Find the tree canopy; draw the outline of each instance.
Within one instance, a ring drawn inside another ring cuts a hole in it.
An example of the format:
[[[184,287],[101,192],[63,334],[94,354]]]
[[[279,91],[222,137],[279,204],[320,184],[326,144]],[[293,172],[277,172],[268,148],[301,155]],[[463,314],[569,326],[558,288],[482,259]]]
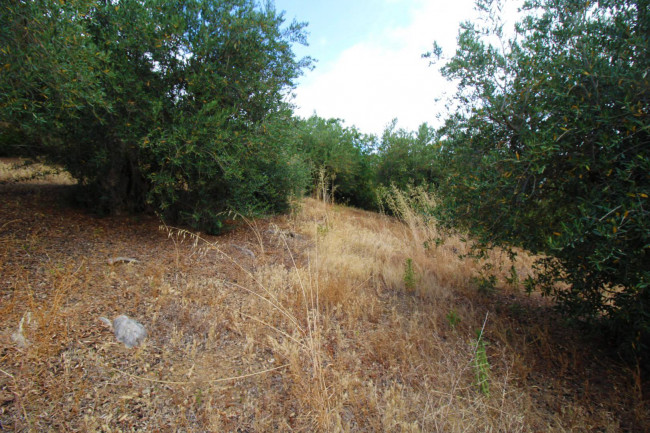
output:
[[[314,115],[297,123],[298,147],[304,155],[312,170],[312,182],[313,188],[318,188],[318,182],[329,182],[335,201],[365,208],[373,208],[375,200],[374,194],[375,180],[374,158],[373,151],[374,137],[363,134],[353,127],[344,127],[339,119],[324,119]],[[325,175],[325,179],[320,178]]]
[[[536,283],[559,299],[561,308],[572,317],[593,324],[606,320],[637,349],[649,343],[650,333],[650,149],[649,127],[650,97],[649,6],[647,0],[609,0],[598,2],[566,0],[536,0],[525,3],[526,18],[519,24],[513,37],[505,37],[498,2],[478,1],[478,5],[484,12],[484,24],[465,23],[459,36],[457,53],[442,67],[443,74],[460,83],[456,100],[460,109],[449,118],[441,132],[447,164],[451,167],[442,190],[447,218],[477,234],[486,245],[496,243],[521,246],[545,254]]]
[[[2,123],[0,143],[24,154],[44,154],[50,162],[61,164],[83,185],[87,201],[99,211],[139,210],[149,207],[169,217],[214,231],[220,228],[220,213],[230,208],[247,214],[286,209],[288,196],[302,191],[308,179],[308,170],[294,150],[289,130],[292,113],[286,97],[310,59],[296,60],[290,44],[305,41],[304,25],[294,22],[285,27],[283,16],[275,11],[270,2],[260,6],[251,0],[100,1],[88,0],[29,2],[10,0],[0,6],[0,40],[3,68],[0,81]]]
[[[436,184],[440,175],[437,159],[439,152],[436,130],[425,124],[420,125],[417,132],[408,131],[397,127],[397,119],[394,119],[385,129],[377,146],[378,158],[376,171],[378,183],[387,187],[393,185],[403,190],[410,186],[427,186]]]

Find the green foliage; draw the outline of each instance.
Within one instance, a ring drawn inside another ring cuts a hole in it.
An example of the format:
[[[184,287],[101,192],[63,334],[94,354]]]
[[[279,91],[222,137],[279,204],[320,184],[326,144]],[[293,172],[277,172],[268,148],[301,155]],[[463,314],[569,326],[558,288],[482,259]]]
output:
[[[287,27],[271,5],[258,6],[251,0],[197,0],[104,2],[88,0],[64,2],[4,2],[0,8],[0,44],[3,50],[3,71],[0,80],[3,102],[0,111],[7,122],[0,124],[0,143],[24,154],[45,154],[51,162],[61,163],[83,185],[88,202],[99,211],[140,210],[150,207],[166,216],[213,232],[220,228],[220,215],[229,208],[246,215],[286,210],[290,194],[301,194],[308,177],[307,166],[296,156],[295,141],[290,132],[292,111],[283,99],[309,60],[295,60],[290,43],[304,41],[303,25],[294,22]]]
[[[325,174],[333,192],[335,201],[369,209],[374,208],[374,174],[372,148],[372,137],[362,134],[354,128],[343,127],[339,119],[324,119],[315,115],[307,119],[298,122],[298,144],[312,168],[312,178],[313,188],[318,188],[324,181],[321,177]]]
[[[451,328],[454,329],[461,321],[460,317],[455,309],[451,309],[446,316],[448,322]]]
[[[476,288],[478,292],[484,295],[488,295],[494,293],[495,291],[497,280],[496,276],[493,274],[486,274],[482,273],[480,276],[472,278],[472,282],[476,285]]]
[[[475,331],[477,336],[475,342],[474,341],[475,351],[473,364],[475,375],[475,384],[480,392],[488,398],[490,393],[489,388],[489,374],[490,366],[486,352],[486,344],[483,335],[483,329]]]
[[[405,285],[405,288],[409,291],[414,291],[416,287],[417,282],[417,278],[413,266],[413,262],[411,258],[407,258],[405,262],[404,272],[403,276],[403,280]]]
[[[514,264],[510,266],[509,275],[509,276],[505,278],[507,283],[515,290],[519,288],[520,280],[517,270]]]
[[[441,188],[445,200],[442,215],[447,221],[455,221],[480,237],[484,244],[518,245],[548,255],[538,263],[540,273],[536,285],[559,300],[560,308],[571,317],[594,324],[604,320],[639,350],[648,350],[650,335],[650,202],[650,141],[649,136],[650,102],[649,6],[647,0],[611,0],[600,2],[534,0],[524,6],[529,15],[517,27],[517,37],[504,38],[498,2],[478,1],[485,14],[484,26],[465,22],[460,35],[458,52],[441,69],[446,76],[459,82],[457,100],[461,108],[448,119],[441,133],[445,138],[443,161],[449,172]],[[559,289],[558,281],[568,283],[570,289]]]
[[[396,128],[397,121],[395,118],[384,131],[377,149],[378,155],[376,165],[377,182],[385,187],[394,185],[401,190],[405,190],[410,186],[428,186],[438,182],[440,174],[436,163],[439,150],[436,142],[437,138],[434,130],[423,123],[416,133]]]
[[[28,2],[16,0],[6,0],[0,6],[0,92],[1,98],[0,147],[4,153],[32,156],[60,143],[59,133],[66,129],[66,124],[79,120],[81,116],[80,109],[85,106],[92,107],[110,108],[101,87],[102,72],[107,56],[95,43],[92,37],[85,32],[84,20],[79,18],[91,13],[94,1],[75,0],[61,4],[49,1],[39,2]]]
[[[343,127],[339,119],[322,119],[315,115],[298,123],[298,144],[311,165],[314,188],[323,183],[321,176],[324,170],[327,176],[336,201],[368,209],[376,209],[382,206],[381,200],[393,187],[403,191],[411,190],[415,187],[420,188],[428,188],[439,181],[440,171],[437,162],[440,153],[435,130],[425,124],[421,125],[416,133],[397,128],[397,119],[387,126],[381,138],[362,134],[354,128]],[[380,202],[376,201],[379,194]]]

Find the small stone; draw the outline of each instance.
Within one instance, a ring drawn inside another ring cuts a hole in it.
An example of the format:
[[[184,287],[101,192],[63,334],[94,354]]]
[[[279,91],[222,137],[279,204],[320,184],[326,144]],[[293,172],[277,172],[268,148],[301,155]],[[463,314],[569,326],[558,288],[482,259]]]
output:
[[[113,320],[112,326],[117,340],[123,343],[129,348],[139,345],[147,335],[146,330],[142,324],[124,315],[121,315]]]

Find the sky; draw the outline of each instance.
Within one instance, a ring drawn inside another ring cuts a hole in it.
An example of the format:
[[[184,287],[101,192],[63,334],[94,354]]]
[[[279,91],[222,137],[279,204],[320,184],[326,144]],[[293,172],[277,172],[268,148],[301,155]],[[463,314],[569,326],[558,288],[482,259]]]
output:
[[[286,21],[308,22],[308,47],[295,46],[294,51],[298,57],[309,56],[318,60],[313,71],[307,71],[299,80],[295,95],[296,113],[302,117],[308,117],[315,113],[324,118],[341,118],[346,126],[355,126],[362,132],[380,135],[393,118],[398,118],[398,127],[414,131],[424,122],[438,127],[442,121],[436,119],[443,109],[445,96],[453,94],[455,88],[440,75],[438,66],[430,66],[429,59],[422,59],[422,54],[431,50],[434,40],[442,47],[445,55],[450,56],[454,54],[460,22],[477,17],[472,0],[275,0],[276,10],[285,12]]]

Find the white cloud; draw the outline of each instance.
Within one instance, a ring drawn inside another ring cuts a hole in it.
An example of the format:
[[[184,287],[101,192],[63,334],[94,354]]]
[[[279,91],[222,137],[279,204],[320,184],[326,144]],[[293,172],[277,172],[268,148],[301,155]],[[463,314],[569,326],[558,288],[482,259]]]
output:
[[[442,96],[443,92],[452,90],[450,86],[440,75],[437,67],[429,67],[428,59],[422,59],[421,54],[429,50],[434,40],[438,41],[447,52],[453,53],[459,22],[470,17],[473,3],[469,0],[457,0],[453,3],[436,1],[420,2],[413,10],[411,23],[406,27],[386,30],[383,34],[359,43],[344,51],[333,63],[318,65],[317,69],[305,76],[296,92],[299,116],[309,117],[315,110],[320,117],[335,117],[344,119],[349,126],[354,125],[364,132],[379,134],[392,119],[398,117],[399,126],[414,130],[422,123],[434,124],[438,108],[442,103],[436,103],[436,98]]]
[[[440,75],[438,66],[429,66],[429,60],[421,58],[422,53],[429,51],[434,41],[441,45],[446,55],[453,55],[460,22],[477,18],[477,13],[474,9],[474,0],[384,0],[388,2],[402,2],[411,15],[410,23],[404,27],[386,29],[380,34],[369,35],[366,39],[342,52],[333,62],[317,64],[317,68],[304,77],[296,92],[299,116],[309,117],[315,110],[319,116],[327,118],[332,117],[344,119],[348,126],[354,125],[364,132],[380,134],[388,123],[394,118],[398,118],[398,126],[413,130],[425,122],[438,127],[437,114],[444,114],[444,99],[455,91],[455,87]],[[508,0],[505,10],[498,14],[510,24],[514,23],[517,7],[522,2]]]

